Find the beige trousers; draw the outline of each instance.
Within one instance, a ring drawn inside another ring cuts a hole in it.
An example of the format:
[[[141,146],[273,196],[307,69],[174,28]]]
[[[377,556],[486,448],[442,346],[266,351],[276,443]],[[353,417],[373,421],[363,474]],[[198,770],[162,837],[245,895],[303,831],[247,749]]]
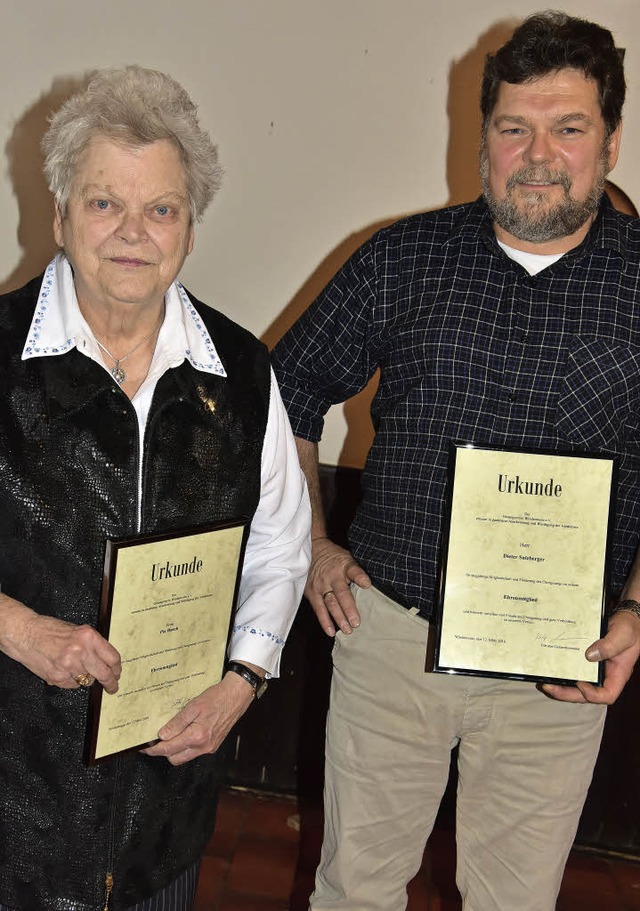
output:
[[[553,909],[598,752],[605,715],[603,706],[566,704],[547,698],[530,683],[424,672],[428,625],[374,589],[356,590],[362,625],[349,636],[338,633],[334,648],[334,666],[327,731],[324,843],[310,911],[404,911],[407,902],[406,885],[418,871],[447,780],[452,748],[459,743],[457,814],[457,881],[465,911],[549,911]]]

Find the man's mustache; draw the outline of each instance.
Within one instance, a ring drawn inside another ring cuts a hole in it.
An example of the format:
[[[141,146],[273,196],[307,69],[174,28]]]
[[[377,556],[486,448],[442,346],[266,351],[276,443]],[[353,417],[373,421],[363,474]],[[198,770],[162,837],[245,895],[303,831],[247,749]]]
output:
[[[515,172],[507,179],[506,186],[509,191],[514,189],[518,184],[543,183],[560,185],[568,192],[571,188],[571,178],[564,172],[552,172],[547,169],[542,170],[538,168],[527,167]]]

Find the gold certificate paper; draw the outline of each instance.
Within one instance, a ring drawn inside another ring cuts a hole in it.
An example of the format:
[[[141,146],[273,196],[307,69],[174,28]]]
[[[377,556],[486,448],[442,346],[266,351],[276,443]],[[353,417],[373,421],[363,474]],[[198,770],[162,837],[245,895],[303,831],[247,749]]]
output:
[[[568,683],[581,680],[602,683],[602,665],[586,660],[585,649],[602,635],[606,588],[608,543],[615,472],[614,459],[566,454],[499,450],[458,445],[454,449],[449,526],[443,565],[440,617],[438,623],[434,670]]]
[[[87,738],[87,760],[90,764],[117,753],[143,747],[158,740],[158,730],[190,700],[221,679],[240,573],[246,519],[173,533],[107,541],[99,630],[121,654],[122,672],[117,693],[111,696],[98,685],[92,687]]]

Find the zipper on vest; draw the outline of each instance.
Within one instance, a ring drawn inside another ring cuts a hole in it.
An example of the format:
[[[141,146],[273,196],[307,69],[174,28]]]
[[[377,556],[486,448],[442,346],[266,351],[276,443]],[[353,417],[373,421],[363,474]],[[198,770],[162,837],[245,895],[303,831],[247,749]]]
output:
[[[141,533],[142,523],[143,478],[143,463],[142,452],[143,440],[138,415],[133,405],[130,406],[134,411],[136,430],[136,465],[137,469],[136,486],[136,529],[137,533]]]
[[[104,876],[105,900],[103,911],[109,911],[109,905],[114,883],[113,868],[114,870],[114,854],[116,810],[120,779],[121,769],[121,760],[118,756],[115,760],[116,767],[115,771],[113,791],[111,797],[108,822],[108,835],[106,872]]]
[[[156,409],[153,414],[149,413],[144,430],[144,437],[140,438],[140,433],[138,433],[139,487],[138,516],[138,532],[141,532],[146,510],[146,497],[145,495],[147,484],[149,457],[148,448],[145,448],[144,442],[150,439],[154,426],[163,410],[165,406],[172,402],[165,402],[160,408]],[[175,401],[184,402],[184,396],[180,395]]]
[[[104,906],[103,911],[109,911],[109,902],[110,898],[113,888],[113,874],[109,872],[105,874],[105,902]]]

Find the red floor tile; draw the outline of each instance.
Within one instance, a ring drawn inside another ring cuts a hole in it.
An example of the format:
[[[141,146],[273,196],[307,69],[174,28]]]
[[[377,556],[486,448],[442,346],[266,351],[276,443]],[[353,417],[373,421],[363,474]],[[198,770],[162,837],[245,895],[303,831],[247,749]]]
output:
[[[215,911],[218,907],[220,901],[226,890],[226,883],[230,867],[230,861],[218,857],[204,856],[201,866],[198,887],[194,911]]]
[[[629,911],[640,911],[640,865],[632,865],[614,864],[612,870],[612,876],[618,888],[621,897]]]
[[[296,800],[284,798],[274,798],[270,799],[257,799],[253,801],[245,823],[246,835],[272,839],[277,839],[297,844],[299,840],[300,821]]]
[[[247,817],[256,799],[248,793],[223,791],[218,804],[215,832],[207,847],[206,854],[229,858],[231,858],[237,847],[239,839],[244,831]]]
[[[601,868],[587,867],[583,864],[570,863],[566,869],[557,905],[557,911],[606,911],[626,911],[621,901],[620,896],[606,864]]]
[[[221,904],[214,911],[288,911],[289,907],[288,901],[265,899],[257,897],[241,897],[230,895],[223,899]]]
[[[242,839],[233,859],[228,879],[228,889],[240,895],[253,895],[267,898],[288,899],[292,889],[297,857],[297,843],[278,840],[269,840],[247,835]]]

